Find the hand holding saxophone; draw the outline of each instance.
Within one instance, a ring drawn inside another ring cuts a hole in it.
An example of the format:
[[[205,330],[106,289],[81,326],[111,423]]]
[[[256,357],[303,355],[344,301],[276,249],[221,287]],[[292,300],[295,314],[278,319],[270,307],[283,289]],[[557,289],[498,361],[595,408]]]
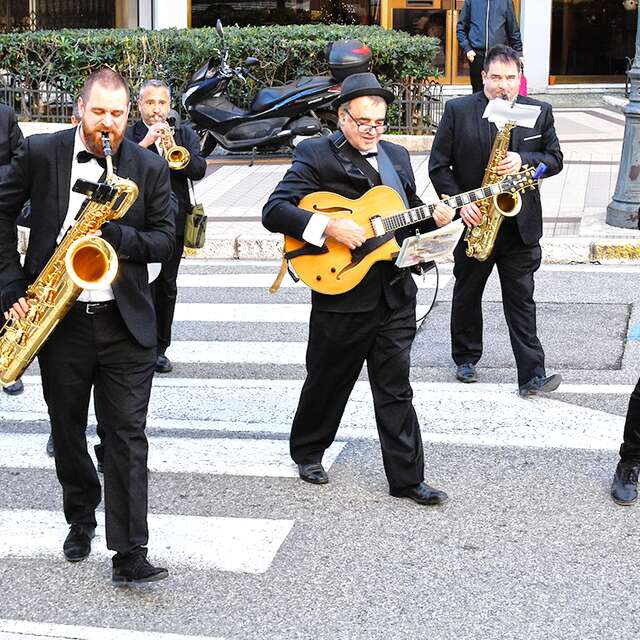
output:
[[[522,166],[522,161],[520,155],[514,151],[509,151],[504,158],[498,163],[497,170],[497,174],[501,176],[514,174],[518,172]]]
[[[25,318],[27,313],[30,308],[24,297],[20,297],[11,307],[10,309],[4,312],[5,321],[11,318]]]

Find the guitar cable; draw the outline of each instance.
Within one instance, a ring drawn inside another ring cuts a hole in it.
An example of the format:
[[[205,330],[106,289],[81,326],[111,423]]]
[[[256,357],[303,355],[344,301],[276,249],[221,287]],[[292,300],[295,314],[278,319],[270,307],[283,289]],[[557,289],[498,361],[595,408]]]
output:
[[[436,263],[432,262],[432,267],[428,269],[423,271],[422,275],[425,276],[428,271],[435,268],[435,274],[436,278],[435,289],[433,295],[432,300],[427,310],[423,316],[416,321],[416,336],[420,333],[427,318],[435,305],[437,299],[439,288],[439,271]]]

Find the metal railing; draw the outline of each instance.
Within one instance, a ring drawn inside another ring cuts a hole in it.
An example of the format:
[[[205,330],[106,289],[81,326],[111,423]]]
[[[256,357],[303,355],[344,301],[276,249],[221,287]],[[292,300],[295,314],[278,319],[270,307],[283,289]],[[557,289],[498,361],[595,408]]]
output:
[[[12,73],[0,71],[0,101],[14,109],[20,121],[59,122],[69,123],[76,98],[65,87],[61,79],[54,77],[46,81],[25,82]],[[393,84],[391,88],[397,98],[390,107],[388,117],[390,131],[394,133],[421,135],[435,132],[443,114],[442,87],[439,83],[434,81],[427,83]],[[134,122],[138,117],[136,99],[133,99],[130,120]],[[172,87],[172,96],[179,96],[181,87]]]
[[[436,131],[443,113],[442,85],[435,81],[425,83],[412,83],[408,84],[398,83],[392,85],[391,89],[396,97],[395,102],[390,106],[388,117],[391,132],[416,135],[430,134]]]

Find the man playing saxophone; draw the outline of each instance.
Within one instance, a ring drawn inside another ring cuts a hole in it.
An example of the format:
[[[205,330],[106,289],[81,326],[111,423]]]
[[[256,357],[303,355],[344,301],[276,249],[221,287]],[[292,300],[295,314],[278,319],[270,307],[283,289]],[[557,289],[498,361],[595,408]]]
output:
[[[172,256],[162,264],[161,272],[152,286],[158,327],[158,357],[155,370],[160,373],[169,373],[172,369],[172,363],[165,354],[171,342],[171,331],[177,294],[177,278],[180,262],[184,248],[184,232],[186,216],[191,207],[189,192],[189,181],[199,180],[204,177],[206,170],[206,161],[200,154],[199,138],[189,126],[170,127],[167,120],[171,102],[169,86],[159,80],[153,79],[144,82],[140,90],[138,102],[141,119],[127,130],[126,136],[144,148],[165,158],[169,165],[172,190],[178,201],[178,210],[175,218],[176,232],[176,244]],[[174,150],[168,159],[169,146],[173,143]]]
[[[492,252],[483,262],[467,255],[465,239],[461,239],[454,252],[455,264],[454,268],[455,284],[452,303],[451,329],[452,355],[457,366],[456,377],[462,382],[475,382],[477,378],[475,366],[482,355],[482,297],[485,285],[493,267],[497,265],[502,290],[503,306],[517,367],[519,392],[522,396],[555,390],[562,380],[559,375],[546,376],[543,348],[537,336],[535,303],[533,298],[534,274],[541,262],[542,212],[539,191],[535,190],[522,195],[522,209],[515,217],[503,218]],[[488,50],[482,75],[485,90],[446,102],[445,111],[434,140],[429,163],[430,177],[437,193],[450,195],[479,187],[482,183],[497,133],[496,126],[482,117],[489,100],[499,98],[540,107],[540,113],[533,128],[516,127],[511,133],[509,150],[497,164],[496,171],[498,175],[514,174],[525,164],[536,166],[540,163],[546,164],[545,178],[559,173],[562,168],[562,156],[550,105],[518,95],[520,76],[520,55],[507,46],[500,45]],[[469,228],[481,223],[481,211],[474,203],[461,208],[461,217]]]
[[[0,303],[3,313],[22,319],[30,311],[25,296],[27,286],[54,272],[48,263],[67,234],[75,234],[83,216],[75,220],[80,208],[86,213],[85,195],[71,190],[79,179],[91,183],[104,182],[105,150],[110,142],[114,172],[138,195],[121,219],[106,222],[94,232],[108,242],[117,253],[118,269],[112,282],[94,290],[83,290],[38,351],[44,398],[48,407],[55,450],[56,473],[62,486],[64,514],[71,528],[63,546],[64,556],[73,563],[89,556],[96,526],[95,512],[101,498],[101,486],[85,438],[91,387],[96,386],[96,416],[105,433],[104,487],[107,548],[114,551],[112,574],[115,583],[137,583],[164,579],[169,573],[147,561],[147,442],[145,434],[146,416],[156,358],[155,314],[147,279],[147,262],[167,260],[174,248],[174,226],[167,164],[123,138],[130,106],[128,88],[120,75],[106,68],[90,75],[77,99],[81,121],[77,128],[28,138],[0,185]],[[15,248],[14,223],[24,201],[31,198],[31,236],[23,267]]]

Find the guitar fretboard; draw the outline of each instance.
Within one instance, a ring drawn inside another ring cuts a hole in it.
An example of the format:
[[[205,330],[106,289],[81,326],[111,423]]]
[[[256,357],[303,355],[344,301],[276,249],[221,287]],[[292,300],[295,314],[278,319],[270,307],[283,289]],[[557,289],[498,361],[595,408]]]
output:
[[[437,204],[431,204],[413,208],[405,211],[387,216],[382,219],[385,232],[392,232],[407,226],[421,222],[432,218]],[[457,195],[442,201],[453,209],[457,209],[467,204],[488,198],[503,192],[500,184],[494,184]]]

